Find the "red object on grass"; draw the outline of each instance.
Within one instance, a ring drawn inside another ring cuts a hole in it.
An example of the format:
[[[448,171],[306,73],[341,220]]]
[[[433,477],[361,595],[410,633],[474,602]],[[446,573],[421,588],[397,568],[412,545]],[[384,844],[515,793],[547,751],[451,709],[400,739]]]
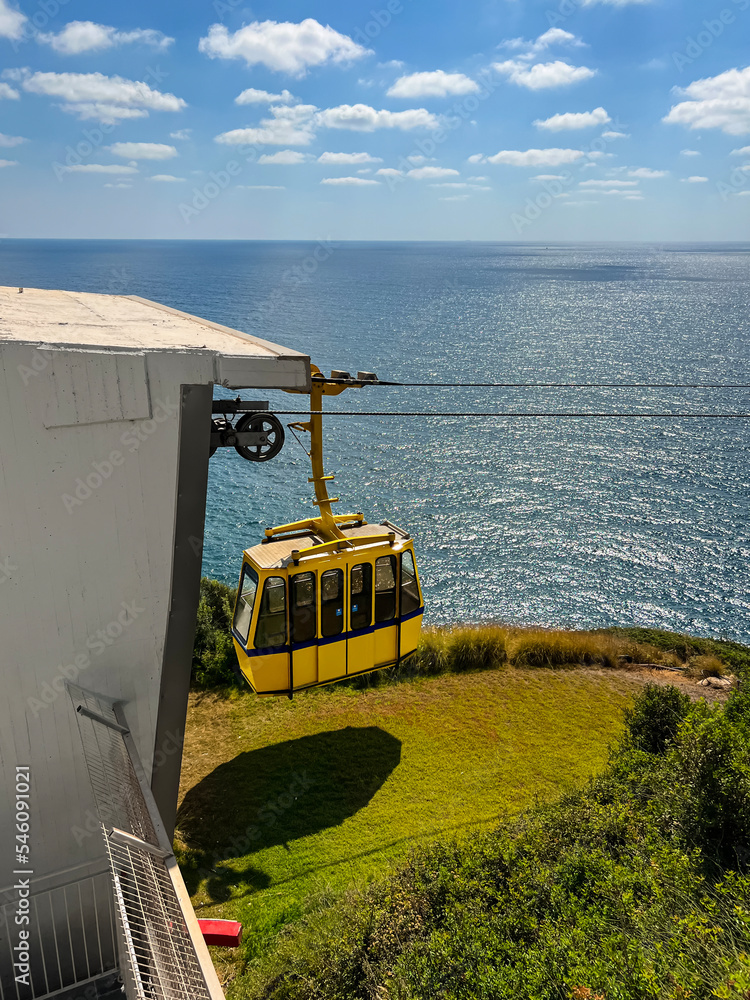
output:
[[[242,924],[236,921],[217,919],[199,919],[198,923],[207,945],[223,947],[239,947],[242,937]]]

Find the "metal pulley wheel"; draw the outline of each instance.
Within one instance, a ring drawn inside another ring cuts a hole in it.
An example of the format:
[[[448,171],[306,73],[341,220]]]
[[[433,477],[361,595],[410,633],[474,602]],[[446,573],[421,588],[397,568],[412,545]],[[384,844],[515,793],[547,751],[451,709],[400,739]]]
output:
[[[242,416],[237,422],[234,428],[236,433],[249,432],[265,435],[265,442],[255,445],[244,446],[239,444],[235,444],[235,450],[245,459],[256,462],[266,462],[276,457],[282,449],[285,439],[285,434],[282,423],[272,414],[266,413],[249,413]]]

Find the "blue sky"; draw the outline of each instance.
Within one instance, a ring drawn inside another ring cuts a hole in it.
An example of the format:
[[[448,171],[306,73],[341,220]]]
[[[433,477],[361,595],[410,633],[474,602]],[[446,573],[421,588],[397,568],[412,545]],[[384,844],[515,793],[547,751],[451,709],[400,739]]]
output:
[[[750,0],[389,0],[259,3],[251,7],[235,0],[132,0],[126,5],[90,0],[0,0],[0,232],[11,237],[459,240],[746,240],[750,231]]]

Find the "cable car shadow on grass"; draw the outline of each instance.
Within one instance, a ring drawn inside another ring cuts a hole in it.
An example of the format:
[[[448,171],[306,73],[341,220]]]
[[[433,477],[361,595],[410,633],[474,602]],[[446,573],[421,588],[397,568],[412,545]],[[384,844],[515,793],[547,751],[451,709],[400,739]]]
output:
[[[186,794],[177,815],[177,830],[186,847],[182,871],[189,891],[194,894],[201,880],[207,877],[207,892],[217,902],[229,899],[234,885],[243,884],[258,890],[271,884],[267,874],[251,862],[240,868],[231,863],[273,846],[282,846],[292,853],[295,840],[335,827],[367,806],[401,761],[401,741],[379,727],[350,727],[311,735],[243,753],[216,768]]]

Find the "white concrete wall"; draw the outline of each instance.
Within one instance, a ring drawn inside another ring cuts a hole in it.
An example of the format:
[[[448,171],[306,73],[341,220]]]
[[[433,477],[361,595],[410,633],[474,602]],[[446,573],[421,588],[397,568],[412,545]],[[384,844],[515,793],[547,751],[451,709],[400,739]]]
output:
[[[126,701],[129,720],[145,767],[151,766],[170,591],[177,474],[180,385],[213,380],[213,357],[207,353],[127,355],[110,352],[37,351],[24,345],[3,344],[0,355],[0,564],[4,564],[0,595],[0,747],[5,783],[11,782],[16,763],[32,765],[34,872],[40,875],[83,862],[101,853],[99,837],[75,838],[75,828],[85,829],[92,805],[75,719],[62,684],[66,675],[89,689]],[[13,843],[13,817],[10,809],[0,810],[0,845]],[[133,362],[147,374],[148,383],[117,380],[118,370]],[[70,372],[79,379],[78,407],[70,390]],[[44,424],[77,419],[84,423],[50,427]],[[6,783],[2,801],[11,802],[11,787]],[[107,382],[117,386],[114,394],[102,391]],[[140,419],[116,419],[123,413]]]
[[[219,366],[214,351],[137,351],[61,348],[41,349],[28,344],[0,340],[0,877],[0,887],[12,885],[14,822],[12,807],[15,765],[28,763],[32,769],[32,862],[36,878],[90,864],[102,854],[100,835],[82,836],[81,831],[94,827],[93,803],[71,702],[63,686],[65,676],[91,690],[126,702],[126,712],[144,767],[151,772],[163,657],[170,601],[178,468],[180,386],[213,383]],[[229,362],[234,384],[251,384],[252,358]],[[300,384],[300,363],[291,374],[285,361],[276,385]],[[262,385],[274,384],[268,361],[263,363]]]

